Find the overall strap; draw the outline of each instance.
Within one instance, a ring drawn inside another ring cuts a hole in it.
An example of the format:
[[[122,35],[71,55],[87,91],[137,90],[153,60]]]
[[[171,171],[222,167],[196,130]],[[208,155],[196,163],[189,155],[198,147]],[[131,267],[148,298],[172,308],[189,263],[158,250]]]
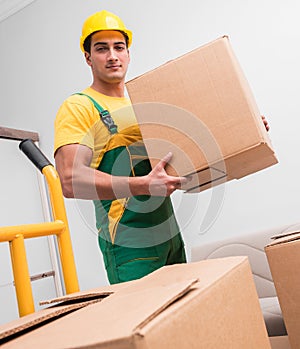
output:
[[[114,122],[109,111],[104,109],[99,103],[90,96],[86,94],[82,93],[76,93],[76,94],[85,96],[89,98],[92,102],[97,110],[98,110],[100,117],[100,118],[103,123],[108,129],[111,134],[115,134],[118,132],[117,127]]]

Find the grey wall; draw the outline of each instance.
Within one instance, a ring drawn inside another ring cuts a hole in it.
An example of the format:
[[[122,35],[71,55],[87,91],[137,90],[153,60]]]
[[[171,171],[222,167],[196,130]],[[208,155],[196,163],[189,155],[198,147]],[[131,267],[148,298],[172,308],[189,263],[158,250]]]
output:
[[[300,3],[296,0],[253,0],[248,2],[236,0],[223,1],[215,0],[162,1],[120,0],[101,1],[93,0],[37,0],[23,10],[0,23],[1,64],[0,71],[1,125],[38,131],[41,137],[40,147],[52,160],[53,132],[53,123],[58,106],[67,96],[88,86],[91,81],[91,75],[79,48],[79,37],[84,19],[95,11],[106,9],[119,15],[133,32],[133,44],[131,50],[131,64],[128,75],[129,79],[225,34],[229,35],[233,47],[252,89],[261,112],[267,116],[271,128],[269,133],[280,164],[268,169],[201,194],[187,196],[177,192],[173,198],[188,250],[194,244],[299,221],[299,188],[298,173],[300,169],[297,151],[300,147],[299,128],[299,95],[300,27],[299,17]],[[66,204],[81,288],[86,289],[107,283],[98,247],[91,203],[75,200],[66,200]],[[12,182],[12,178],[1,173],[2,181]],[[26,195],[26,191],[21,189],[18,195]],[[14,215],[13,209],[10,214],[13,221]],[[2,162],[2,168],[8,166]]]

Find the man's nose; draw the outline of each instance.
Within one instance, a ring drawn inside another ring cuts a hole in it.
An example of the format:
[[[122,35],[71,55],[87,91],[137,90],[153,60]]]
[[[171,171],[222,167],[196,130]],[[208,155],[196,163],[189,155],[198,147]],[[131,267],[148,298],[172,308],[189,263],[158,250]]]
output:
[[[111,60],[117,60],[118,58],[114,49],[115,48],[110,48],[108,54],[108,59]]]

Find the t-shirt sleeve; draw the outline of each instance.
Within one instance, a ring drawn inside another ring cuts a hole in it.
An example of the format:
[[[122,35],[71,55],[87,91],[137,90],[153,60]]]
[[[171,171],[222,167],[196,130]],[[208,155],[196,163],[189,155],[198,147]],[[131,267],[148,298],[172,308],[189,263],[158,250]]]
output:
[[[54,153],[62,146],[70,144],[81,144],[87,146],[93,150],[94,148],[94,144],[95,124],[98,119],[92,104],[88,99],[80,96],[71,96],[63,102],[57,113],[54,125],[55,136],[54,137]]]

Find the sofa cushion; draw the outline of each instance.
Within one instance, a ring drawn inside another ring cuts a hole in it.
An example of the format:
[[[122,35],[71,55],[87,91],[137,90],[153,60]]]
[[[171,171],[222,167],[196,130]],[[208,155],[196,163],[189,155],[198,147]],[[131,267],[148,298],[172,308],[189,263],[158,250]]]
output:
[[[287,335],[287,333],[286,329],[282,315],[280,306],[277,297],[267,297],[265,298],[261,298],[259,299],[265,322],[269,337],[270,336],[282,336]]]

